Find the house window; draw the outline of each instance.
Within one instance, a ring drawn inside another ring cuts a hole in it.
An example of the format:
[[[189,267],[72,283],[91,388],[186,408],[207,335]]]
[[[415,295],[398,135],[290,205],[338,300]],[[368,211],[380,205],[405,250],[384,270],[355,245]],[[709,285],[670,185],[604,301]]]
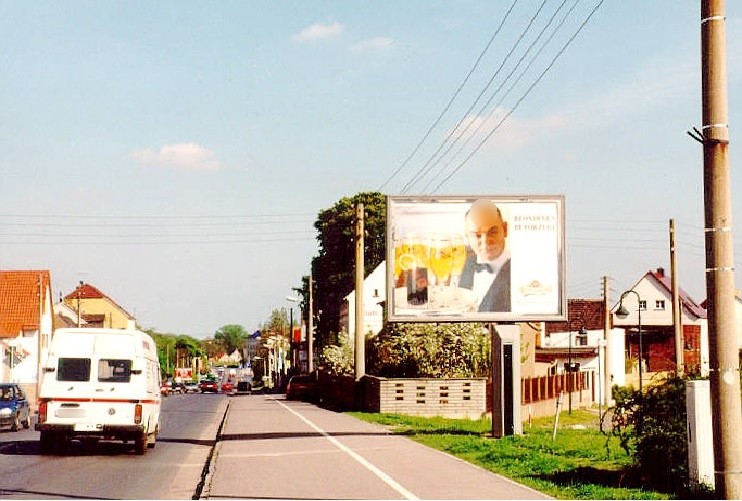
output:
[[[640,300],[639,303],[639,309],[641,310],[645,310],[647,309],[647,305],[646,300]]]
[[[665,300],[656,300],[655,303],[655,309],[658,310],[665,310]]]

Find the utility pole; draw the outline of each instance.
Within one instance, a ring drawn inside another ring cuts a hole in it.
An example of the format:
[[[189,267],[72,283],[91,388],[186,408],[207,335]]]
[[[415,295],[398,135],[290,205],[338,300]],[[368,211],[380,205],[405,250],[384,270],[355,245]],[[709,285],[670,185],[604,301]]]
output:
[[[681,307],[679,297],[679,290],[677,274],[676,248],[675,227],[675,220],[670,218],[669,225],[670,257],[671,279],[672,313],[675,341],[675,352],[676,370],[677,374],[682,374],[684,370],[683,345],[683,338],[681,320]]]
[[[308,330],[307,337],[307,347],[308,373],[313,373],[313,338],[314,334],[313,309],[313,281],[311,271],[308,280],[308,307],[307,330]]]
[[[701,0],[702,114],[702,139],[703,143],[706,270],[710,356],[710,380],[715,471],[715,486],[717,495],[727,499],[742,499],[742,402],[740,396],[739,357],[734,310],[734,278],[731,189],[728,156],[729,141],[727,107],[726,70],[725,0]]]
[[[606,407],[610,406],[612,402],[612,375],[610,363],[611,357],[610,343],[611,321],[611,315],[609,301],[609,296],[608,277],[604,275],[603,280],[604,322],[604,395]]]
[[[363,328],[364,321],[363,292],[364,273],[365,269],[364,262],[364,204],[359,202],[356,206],[355,223],[355,380],[359,381],[365,373],[365,342]]]

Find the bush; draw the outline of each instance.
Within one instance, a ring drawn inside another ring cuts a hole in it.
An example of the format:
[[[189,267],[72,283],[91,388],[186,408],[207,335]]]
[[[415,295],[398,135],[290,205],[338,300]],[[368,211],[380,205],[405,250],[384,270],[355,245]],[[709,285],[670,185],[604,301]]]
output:
[[[410,378],[423,377],[439,378],[468,377],[484,377],[490,374],[490,334],[479,323],[448,324],[389,324],[386,330],[370,340],[367,346],[367,373],[383,377],[406,377]]]
[[[687,434],[687,417],[685,391],[686,383],[690,378],[673,375],[644,389],[643,394],[632,388],[614,388],[615,407],[610,409],[613,413],[612,433],[620,438],[621,445],[634,459],[635,466],[644,481],[653,488],[665,492],[677,493],[679,485],[686,490],[689,485]]]

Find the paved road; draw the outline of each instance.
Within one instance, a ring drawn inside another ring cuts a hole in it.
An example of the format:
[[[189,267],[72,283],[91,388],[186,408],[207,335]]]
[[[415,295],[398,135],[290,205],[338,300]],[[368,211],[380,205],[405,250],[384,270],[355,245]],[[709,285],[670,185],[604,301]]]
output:
[[[364,422],[347,415],[322,409],[310,404],[286,400],[280,395],[253,395],[232,397],[200,498],[313,499],[549,499],[545,495],[448,455],[418,444],[405,437],[391,434],[382,426]]]

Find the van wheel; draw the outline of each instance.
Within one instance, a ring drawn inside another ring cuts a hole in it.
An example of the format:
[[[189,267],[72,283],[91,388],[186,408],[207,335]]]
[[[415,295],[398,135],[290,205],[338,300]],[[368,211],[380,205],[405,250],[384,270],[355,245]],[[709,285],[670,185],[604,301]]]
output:
[[[148,435],[147,446],[150,450],[151,449],[155,448],[156,444],[156,439],[158,435],[159,431],[159,427],[160,426],[156,427],[154,432]]]
[[[54,450],[55,441],[55,437],[51,432],[45,431],[40,431],[40,446],[42,453],[47,454],[51,454]]]
[[[29,429],[31,425],[31,419],[30,412],[26,417],[26,419],[22,421],[22,424],[25,429]]]
[[[140,436],[137,437],[134,442],[134,450],[137,455],[142,455],[146,452],[148,439],[146,431],[143,431]]]

